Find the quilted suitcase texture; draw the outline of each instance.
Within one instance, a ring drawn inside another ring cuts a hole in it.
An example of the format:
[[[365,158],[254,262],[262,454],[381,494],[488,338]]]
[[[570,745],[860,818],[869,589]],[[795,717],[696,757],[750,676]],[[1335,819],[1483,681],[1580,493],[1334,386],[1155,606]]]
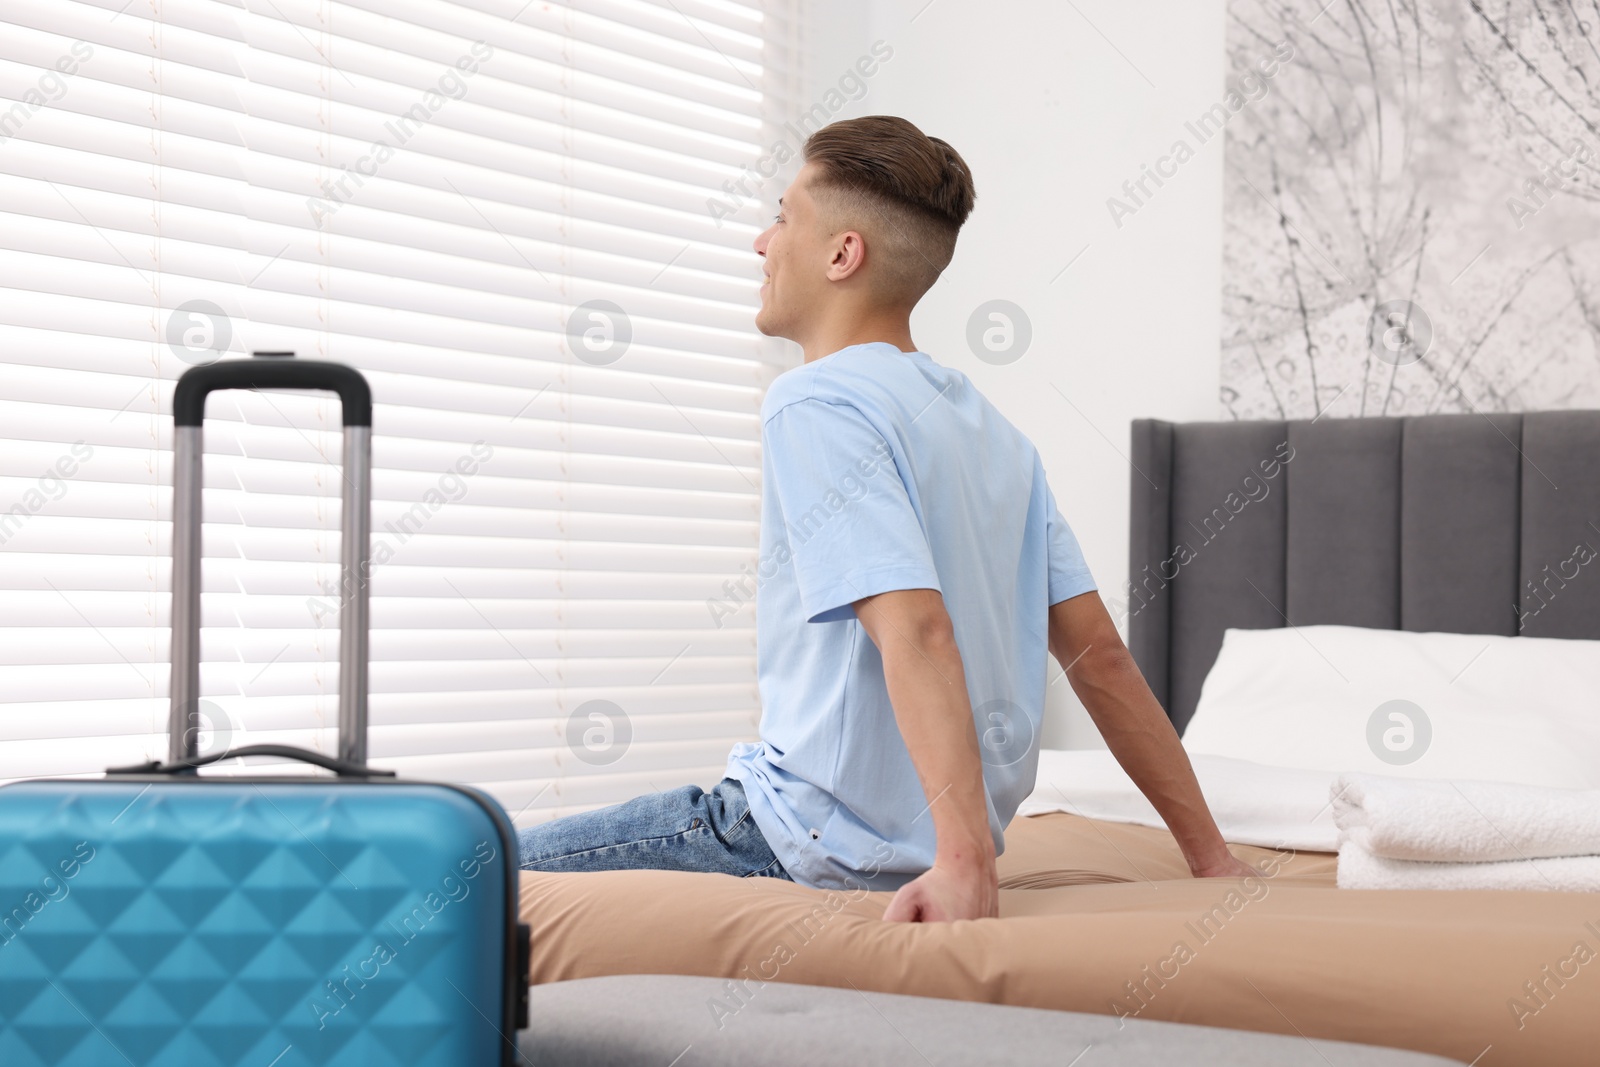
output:
[[[470,788],[404,781],[365,765],[365,578],[371,397],[355,371],[330,364],[273,360],[215,364],[186,373],[174,401],[179,424],[175,509],[172,749],[168,762],[109,772],[104,779],[27,781],[0,788],[0,1063],[7,1067],[80,1065],[308,1067],[312,1065],[486,1065],[514,1063],[515,1030],[526,1024],[526,933],[516,923],[515,840],[511,824],[496,801]],[[211,388],[338,388],[346,404],[345,574],[342,602],[340,756],[259,744],[204,758],[194,754],[198,695],[199,421]],[[294,757],[335,771],[337,776],[226,777],[197,774],[199,766],[240,755]]]

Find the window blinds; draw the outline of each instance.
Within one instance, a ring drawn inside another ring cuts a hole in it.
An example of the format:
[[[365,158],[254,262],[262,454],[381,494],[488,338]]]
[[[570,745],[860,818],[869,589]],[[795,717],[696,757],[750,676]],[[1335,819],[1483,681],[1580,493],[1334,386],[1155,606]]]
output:
[[[723,184],[761,156],[792,107],[796,20],[793,0],[587,0],[579,5],[503,0],[99,0],[0,1],[0,473],[0,778],[84,774],[165,754],[173,381],[189,365],[265,349],[348,363],[364,371],[375,390],[370,758],[405,775],[483,785],[525,824],[690,781],[715,782],[732,743],[756,736],[753,608],[728,611],[726,586],[756,560],[760,398],[785,357],[752,327],[760,265],[750,246],[779,190],[730,202]],[[207,406],[203,578],[202,750],[276,741],[333,752],[338,689],[339,419],[336,400],[315,394],[220,393]]]

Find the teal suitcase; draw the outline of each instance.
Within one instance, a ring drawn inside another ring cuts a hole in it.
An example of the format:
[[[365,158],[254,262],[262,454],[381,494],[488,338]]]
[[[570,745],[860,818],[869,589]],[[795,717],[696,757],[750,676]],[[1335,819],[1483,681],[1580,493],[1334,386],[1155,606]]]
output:
[[[364,378],[348,367],[287,359],[251,359],[194,368],[176,386],[171,748],[167,762],[109,771],[103,779],[24,781],[0,789],[0,1063],[8,1067],[213,1067],[341,1067],[510,1065],[516,1061],[516,1031],[527,1024],[528,931],[517,923],[515,832],[500,805],[471,788],[405,781],[366,765],[367,545],[369,540],[371,398]],[[208,392],[232,388],[332,389],[344,406],[343,579],[341,591],[340,739],[338,756],[259,744],[199,758],[199,579],[201,422]],[[207,763],[255,754],[300,759],[335,773],[331,776],[223,777],[196,773]]]

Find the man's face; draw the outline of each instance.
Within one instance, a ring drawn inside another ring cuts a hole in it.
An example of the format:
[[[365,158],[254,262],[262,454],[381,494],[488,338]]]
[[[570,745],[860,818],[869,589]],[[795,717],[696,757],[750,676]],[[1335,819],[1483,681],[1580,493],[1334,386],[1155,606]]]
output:
[[[756,238],[753,248],[763,259],[764,283],[760,289],[761,305],[754,323],[763,334],[797,340],[798,329],[814,313],[825,294],[829,261],[828,235],[817,213],[817,205],[808,192],[809,181],[815,170],[807,163],[780,199],[780,213],[769,228]]]

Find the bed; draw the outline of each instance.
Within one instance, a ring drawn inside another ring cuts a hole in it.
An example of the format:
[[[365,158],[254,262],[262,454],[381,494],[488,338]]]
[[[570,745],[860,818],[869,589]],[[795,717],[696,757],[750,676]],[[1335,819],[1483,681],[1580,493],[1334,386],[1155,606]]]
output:
[[[708,994],[703,1026],[757,1003],[764,982],[1080,1013],[1109,1019],[1119,1031],[1164,1022],[1291,1036],[1320,1058],[1341,1063],[1332,1041],[1416,1051],[1479,1067],[1592,1064],[1600,1034],[1600,894],[1525,892],[1340,891],[1331,854],[1238,845],[1264,875],[1254,882],[1193,880],[1166,830],[1057,812],[1015,819],[1001,857],[1001,917],[933,926],[879,921],[890,895],[815,890],[766,879],[637,871],[578,875],[524,873],[521,912],[533,930],[532,976],[538,995],[545,984],[666,973],[720,979],[723,1008]],[[1226,630],[1329,624],[1389,629],[1600,639],[1600,575],[1552,587],[1546,569],[1600,516],[1600,412],[1133,426],[1130,648],[1180,731],[1192,716]],[[1237,492],[1264,457],[1280,456],[1269,490]],[[1184,1062],[1247,1062],[1194,1044]],[[1175,540],[1205,538],[1179,566],[1169,564]],[[550,984],[548,1003],[574,987]]]

